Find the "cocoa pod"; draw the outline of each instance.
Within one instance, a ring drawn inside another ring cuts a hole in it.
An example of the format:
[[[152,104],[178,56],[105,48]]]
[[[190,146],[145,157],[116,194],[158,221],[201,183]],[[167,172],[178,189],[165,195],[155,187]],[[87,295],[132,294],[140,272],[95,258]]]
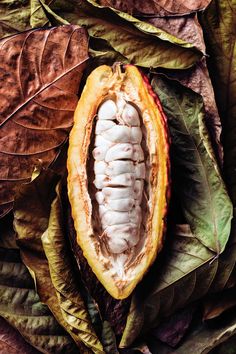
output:
[[[75,112],[74,119],[74,125],[70,135],[67,166],[68,170],[68,192],[78,243],[83,251],[84,255],[97,278],[114,298],[121,299],[128,297],[155,259],[162,247],[169,194],[169,141],[166,120],[159,101],[150,86],[147,79],[135,66],[125,65],[123,72],[118,64],[111,68],[104,65],[95,69],[88,78]]]

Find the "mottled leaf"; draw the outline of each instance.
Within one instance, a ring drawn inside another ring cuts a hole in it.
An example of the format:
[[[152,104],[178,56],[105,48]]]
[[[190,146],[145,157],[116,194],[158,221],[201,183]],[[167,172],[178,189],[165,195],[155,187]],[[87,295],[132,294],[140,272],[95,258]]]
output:
[[[35,290],[33,281],[26,267],[21,260],[19,250],[17,249],[4,248],[0,247],[0,315],[11,325],[17,329],[26,340],[28,342],[42,353],[64,353],[73,354],[77,353],[77,349],[74,343],[68,334],[63,329],[54,318],[46,305],[42,304]],[[1,239],[9,237],[4,232],[4,228],[1,227],[4,223],[4,219],[0,219],[0,232]],[[38,353],[35,349],[34,353]]]
[[[184,215],[193,233],[204,245],[218,254],[223,251],[227,242],[230,233],[232,214],[232,206],[219,171],[210,142],[208,134],[205,126],[203,104],[201,98],[190,91],[184,89],[178,84],[161,79],[156,76],[152,81],[152,85],[161,100],[162,106],[167,116],[172,141],[171,150],[171,161],[173,181],[173,187],[181,202]]]
[[[24,31],[30,28],[30,0],[2,0],[0,3],[0,38],[4,37],[20,32]]]
[[[199,23],[198,18],[196,14],[190,14],[192,15],[173,17],[158,17],[160,16],[155,17],[145,18],[145,21],[162,30],[169,33],[174,36],[186,42],[194,44],[197,48],[203,52],[206,50],[202,31],[201,27]]]
[[[59,177],[49,170],[44,171],[30,183],[21,186],[17,194],[14,209],[14,225],[18,235],[18,243],[21,249],[24,261],[30,270],[35,280],[38,292],[42,301],[47,304],[61,325],[67,330],[83,353],[90,353],[82,343],[83,343],[95,353],[103,353],[102,347],[93,329],[83,300],[80,293],[73,265],[70,261],[70,251],[64,239],[62,221],[62,216],[60,206],[57,202],[55,188]]]
[[[130,346],[140,333],[145,333],[151,328],[155,328],[162,318],[170,315],[179,309],[196,300],[202,297],[206,294],[222,290],[227,282],[235,265],[236,259],[236,237],[235,228],[232,227],[232,232],[230,240],[224,253],[218,257],[211,251],[207,248],[192,234],[188,225],[177,225],[176,229],[167,236],[169,242],[164,249],[162,259],[157,260],[157,262],[137,289],[133,297],[126,325],[120,345],[122,347]]]
[[[234,204],[236,204],[236,118],[236,42],[236,4],[235,0],[213,0],[202,16],[202,22],[208,50],[210,57],[208,63],[213,84],[215,91],[216,99],[222,121],[223,131],[223,143],[225,160],[224,167],[228,188]]]
[[[139,0],[129,0],[125,1],[119,0],[96,0],[96,2],[104,6],[110,6],[122,11],[130,13],[136,15],[149,15],[168,16],[185,15],[196,11],[203,10],[209,4],[210,0],[195,0],[197,1],[189,0],[185,1],[181,0],[164,0],[160,1],[154,0],[145,1]]]
[[[0,318],[0,352],[4,354],[4,353],[11,354],[39,354],[40,352],[38,351],[26,342],[18,331],[11,326],[2,318]]]
[[[146,67],[160,67],[182,69],[192,66],[202,55],[200,51],[195,48],[193,44],[187,43],[172,36],[166,32],[159,29],[147,23],[138,20],[127,14],[121,13],[116,14],[110,10],[108,13],[105,9],[94,7],[88,3],[74,0],[69,3],[62,0],[56,0],[50,7],[54,12],[62,18],[73,24],[78,24],[86,27],[90,36],[94,38],[103,39],[116,51],[125,57],[134,64]]]
[[[45,166],[52,164],[68,138],[68,134],[73,122],[73,114],[77,101],[77,92],[85,63],[88,58],[87,49],[87,41],[85,30],[75,26],[62,26],[57,28],[35,30],[22,33],[2,40],[0,44],[0,54],[1,58],[0,65],[0,125],[1,129],[0,142],[0,214],[3,215],[11,209],[16,187],[23,182],[29,180],[35,165],[40,159]]]

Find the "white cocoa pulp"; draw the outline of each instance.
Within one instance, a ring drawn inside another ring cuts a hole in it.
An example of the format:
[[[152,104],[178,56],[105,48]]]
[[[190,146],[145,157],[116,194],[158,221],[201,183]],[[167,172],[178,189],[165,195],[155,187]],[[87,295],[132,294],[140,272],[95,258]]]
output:
[[[140,206],[142,201],[145,175],[144,153],[141,146],[142,136],[139,114],[136,108],[119,97],[117,101],[110,99],[103,102],[99,107],[95,129],[95,146],[92,152],[94,159],[94,173],[95,177],[94,184],[97,190],[95,196],[99,206],[99,216],[101,223],[102,231],[102,235],[105,235],[106,245],[110,252],[118,255],[137,245],[140,238],[140,230],[142,219],[142,214]]]

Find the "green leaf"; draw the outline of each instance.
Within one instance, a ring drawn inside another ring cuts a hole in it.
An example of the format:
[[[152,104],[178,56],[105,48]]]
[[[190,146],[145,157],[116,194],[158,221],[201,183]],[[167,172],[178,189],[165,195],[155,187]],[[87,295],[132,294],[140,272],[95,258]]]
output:
[[[192,66],[202,55],[193,45],[180,40],[164,31],[156,28],[156,27],[135,19],[131,16],[118,12],[119,16],[112,11],[97,8],[86,2],[82,3],[76,0],[71,1],[70,4],[62,0],[55,0],[50,7],[56,14],[70,23],[75,24],[79,24],[86,27],[90,36],[95,39],[104,39],[114,50],[122,55],[134,64],[146,67],[160,67],[180,69],[186,68]]]
[[[52,11],[49,6],[55,0],[31,0],[31,16],[30,21],[31,27],[35,28],[39,27],[50,26],[52,23],[49,21],[56,21],[58,25],[65,25],[70,24],[65,20],[63,19]]]
[[[133,26],[140,30],[140,31],[150,35],[150,34],[155,36],[160,39],[183,47],[186,48],[191,48],[195,47],[193,45],[182,40],[159,28],[147,22],[141,21],[127,13],[121,11],[114,8],[110,8],[110,13],[114,12],[115,13],[121,18],[128,22],[133,24]],[[104,6],[99,5],[96,1],[92,0],[85,0],[89,3],[95,7],[99,8],[100,9],[107,8]],[[105,11],[100,11],[101,14],[105,14]]]
[[[171,161],[173,180],[173,187],[181,202],[184,215],[194,235],[207,247],[218,254],[223,251],[228,240],[230,232],[232,215],[232,205],[220,174],[210,141],[208,133],[205,126],[203,105],[202,98],[178,84],[155,76],[151,84],[161,100],[162,106],[167,116],[172,141],[171,150]]]
[[[42,27],[47,26],[51,26],[51,24],[47,16],[43,7],[43,2],[42,4],[41,0],[31,0],[30,3],[31,9],[30,20],[30,24],[32,28]],[[48,1],[51,2],[50,0]]]
[[[236,4],[235,0],[214,0],[203,14],[202,19],[203,28],[208,50],[210,57],[208,63],[213,84],[215,91],[216,99],[222,121],[223,129],[223,139],[225,162],[224,167],[228,186],[234,205],[236,205],[236,118],[236,31]]]
[[[173,313],[177,310],[202,297],[207,293],[219,291],[225,286],[235,265],[236,257],[236,232],[232,233],[231,237],[226,250],[223,254],[218,257],[201,243],[191,232],[189,225],[177,225],[175,230],[171,234],[167,235],[167,239],[171,242],[166,246],[163,257],[164,261],[155,265],[144,280],[137,289],[133,297],[128,317],[126,327],[120,345],[122,347],[126,347],[132,344],[141,332],[145,333],[151,328],[156,327],[161,318],[165,317]],[[144,299],[142,293],[142,289],[146,289],[146,294]]]
[[[35,290],[33,281],[26,267],[21,260],[20,254],[18,249],[4,248],[0,247],[0,315],[11,325],[16,328],[29,343],[43,353],[64,353],[73,354],[77,353],[77,349],[74,343],[68,334],[63,329],[52,315],[47,306],[41,303],[38,295]],[[3,218],[0,222],[0,231],[1,240],[8,237],[8,233],[5,233],[2,226],[5,222]]]
[[[0,3],[0,38],[15,34],[15,33],[24,31],[30,28],[30,0],[2,0]]]
[[[59,177],[53,172],[49,170],[45,170],[31,182],[20,187],[16,198],[14,210],[14,225],[18,235],[18,243],[20,247],[24,261],[28,267],[35,281],[38,292],[42,301],[47,304],[59,322],[73,338],[82,353],[91,353],[85,346],[89,347],[95,353],[104,353],[102,346],[94,331],[87,311],[80,293],[78,284],[71,260],[70,251],[64,238],[62,220],[62,213],[60,199],[55,190]]]

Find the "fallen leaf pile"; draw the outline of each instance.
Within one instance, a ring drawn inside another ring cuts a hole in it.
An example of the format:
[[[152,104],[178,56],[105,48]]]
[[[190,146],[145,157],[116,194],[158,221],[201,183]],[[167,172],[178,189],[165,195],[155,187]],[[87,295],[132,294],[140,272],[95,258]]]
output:
[[[235,223],[236,187],[236,59],[235,51],[236,31],[236,3],[232,0],[166,1],[60,0],[5,0],[0,3],[0,240],[0,353],[45,353],[126,354],[139,352],[148,354],[185,353],[232,353],[236,336],[236,228]],[[97,66],[103,64],[111,65],[116,61],[137,65],[149,78],[153,89],[158,96],[168,119],[171,141],[171,162],[172,194],[168,216],[167,231],[164,249],[150,270],[127,300],[114,300],[99,282],[88,265],[76,240],[66,189],[66,160],[68,136],[73,123],[73,113],[87,76]]]

